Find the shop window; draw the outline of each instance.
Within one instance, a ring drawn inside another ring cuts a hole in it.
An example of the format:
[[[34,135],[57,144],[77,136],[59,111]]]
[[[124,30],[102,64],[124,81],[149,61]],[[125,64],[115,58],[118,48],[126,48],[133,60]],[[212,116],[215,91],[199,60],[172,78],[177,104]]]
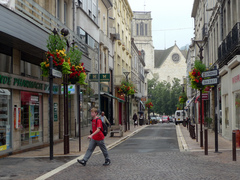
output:
[[[10,91],[6,89],[0,89],[0,152],[6,150],[10,148],[10,133],[11,128],[10,123],[10,119],[9,114],[10,116],[9,110],[10,104],[9,106],[10,101],[10,97],[11,97]]]
[[[25,61],[21,60],[20,69],[21,67],[21,75],[24,76],[33,77],[31,78],[40,79],[41,77],[41,70],[40,66],[35,65]]]
[[[11,60],[11,56],[10,56],[3,54],[0,53],[0,63],[1,61],[0,72],[12,73],[11,72],[11,63],[12,65]]]
[[[38,93],[24,92],[23,90],[21,93],[21,123],[22,127],[21,132],[21,145],[23,146],[40,142],[42,142],[42,95]]]
[[[240,92],[238,93],[236,93],[235,98],[235,111],[236,125],[236,129],[240,129]]]
[[[229,126],[229,108],[228,95],[226,95],[225,98],[225,105],[226,103],[225,108],[225,127],[228,128]]]

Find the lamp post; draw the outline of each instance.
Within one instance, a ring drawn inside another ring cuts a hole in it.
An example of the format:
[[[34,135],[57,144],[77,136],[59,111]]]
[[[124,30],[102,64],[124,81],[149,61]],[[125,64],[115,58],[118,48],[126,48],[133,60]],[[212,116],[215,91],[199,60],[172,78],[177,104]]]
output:
[[[126,129],[130,130],[130,126],[129,115],[129,108],[128,99],[128,95],[126,95],[126,116],[125,129],[128,130]],[[126,81],[128,82],[128,75],[131,73],[129,72],[123,72],[126,77]]]
[[[68,154],[69,152],[69,140],[68,123],[68,75],[66,74],[64,74],[63,78],[64,94],[64,154]],[[66,29],[64,27],[61,31],[61,33],[65,38],[67,45],[67,52],[69,49],[69,43],[66,37],[69,33],[70,32]]]
[[[203,89],[201,87],[200,90],[200,124],[201,122],[200,127],[200,147],[203,147],[203,137],[202,122],[203,124],[202,120],[203,116],[202,118],[202,93]],[[197,45],[199,48],[199,56],[201,63],[203,59],[203,57],[202,52],[206,43],[206,41],[204,40],[194,40],[194,41]]]

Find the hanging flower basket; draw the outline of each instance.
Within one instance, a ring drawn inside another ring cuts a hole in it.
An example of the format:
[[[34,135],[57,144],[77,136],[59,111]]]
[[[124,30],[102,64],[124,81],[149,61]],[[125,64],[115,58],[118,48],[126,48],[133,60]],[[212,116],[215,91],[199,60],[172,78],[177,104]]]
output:
[[[187,100],[187,96],[186,93],[184,93],[180,96],[179,97],[179,103],[181,104],[185,104]]]
[[[153,104],[150,99],[147,101],[146,100],[145,106],[146,108],[151,109],[153,106]]]
[[[189,73],[189,78],[191,83],[191,87],[194,89],[196,89],[200,90],[200,89],[204,90],[205,88],[206,87],[202,85],[202,79],[203,81],[202,75],[201,77],[202,72],[206,71],[206,66],[204,64],[203,65],[201,61],[197,60],[195,62],[194,69],[190,72]]]
[[[60,35],[59,36],[55,30],[54,33],[50,34],[48,39],[47,42],[47,46],[48,50],[46,54],[46,60],[40,64],[43,73],[42,76],[46,76],[46,78],[49,74],[49,58],[52,57],[53,59],[53,68],[58,70],[62,72],[62,74],[69,74],[69,82],[73,84],[79,83],[80,84],[86,84],[85,81],[86,78],[85,67],[83,67],[83,63],[80,62],[81,56],[82,54],[78,47],[76,46],[69,47],[69,51],[67,53],[65,49],[67,46],[67,41],[65,37],[64,39],[64,34]]]
[[[134,95],[136,92],[134,85],[130,82],[124,80],[121,82],[121,86],[119,88],[118,92],[122,94],[129,95]]]
[[[86,84],[85,81],[86,78],[85,67],[83,67],[84,64],[82,63],[76,66],[74,65],[72,66],[70,71],[71,71],[70,75],[69,76],[69,81],[73,84],[79,83],[80,84]]]

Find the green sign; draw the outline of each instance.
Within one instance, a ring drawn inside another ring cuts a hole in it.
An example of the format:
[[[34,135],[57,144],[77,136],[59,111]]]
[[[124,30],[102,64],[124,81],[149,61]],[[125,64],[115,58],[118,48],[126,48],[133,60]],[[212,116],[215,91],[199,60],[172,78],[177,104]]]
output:
[[[54,121],[58,121],[58,117],[57,113],[58,111],[58,107],[57,103],[54,103],[54,109],[53,107],[54,112],[53,110],[54,116]]]
[[[110,74],[100,74],[100,82],[110,82]],[[98,74],[90,74],[89,76],[89,80],[93,82],[98,82]]]
[[[49,93],[49,83],[47,82],[42,81],[29,78],[16,75],[13,74],[3,73],[1,71],[0,76],[0,86],[4,88],[9,88],[21,90],[27,90],[32,91],[45,93]],[[54,94],[58,94],[59,92],[59,86],[55,84],[53,86],[53,92]]]

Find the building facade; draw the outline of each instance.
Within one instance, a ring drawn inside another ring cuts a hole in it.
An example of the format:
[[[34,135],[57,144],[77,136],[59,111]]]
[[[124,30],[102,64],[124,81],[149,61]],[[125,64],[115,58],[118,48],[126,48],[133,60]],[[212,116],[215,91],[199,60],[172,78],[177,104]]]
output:
[[[131,118],[135,113],[139,115],[140,111],[142,113],[144,113],[145,109],[145,107],[144,103],[146,100],[147,99],[142,97],[146,97],[145,94],[145,84],[147,83],[146,81],[144,68],[145,66],[145,59],[144,55],[145,55],[144,51],[139,51],[134,42],[134,40],[132,37],[132,50],[131,48],[132,53],[131,80],[134,84],[136,87],[136,93],[132,99],[131,105],[130,116]]]
[[[122,125],[127,122],[125,115],[126,110],[125,109],[125,97],[118,93],[118,88],[121,84],[121,81],[126,78],[123,72],[131,72],[131,57],[132,59],[131,52],[131,23],[133,15],[131,8],[129,4],[128,0],[112,0],[113,8],[110,10],[109,15],[111,17],[111,21],[109,21],[110,30],[113,37],[118,40],[114,43],[114,82],[113,80],[114,86],[114,96],[116,97],[114,100],[114,118],[113,123],[117,125],[121,124]],[[131,79],[131,74],[127,77]]]

